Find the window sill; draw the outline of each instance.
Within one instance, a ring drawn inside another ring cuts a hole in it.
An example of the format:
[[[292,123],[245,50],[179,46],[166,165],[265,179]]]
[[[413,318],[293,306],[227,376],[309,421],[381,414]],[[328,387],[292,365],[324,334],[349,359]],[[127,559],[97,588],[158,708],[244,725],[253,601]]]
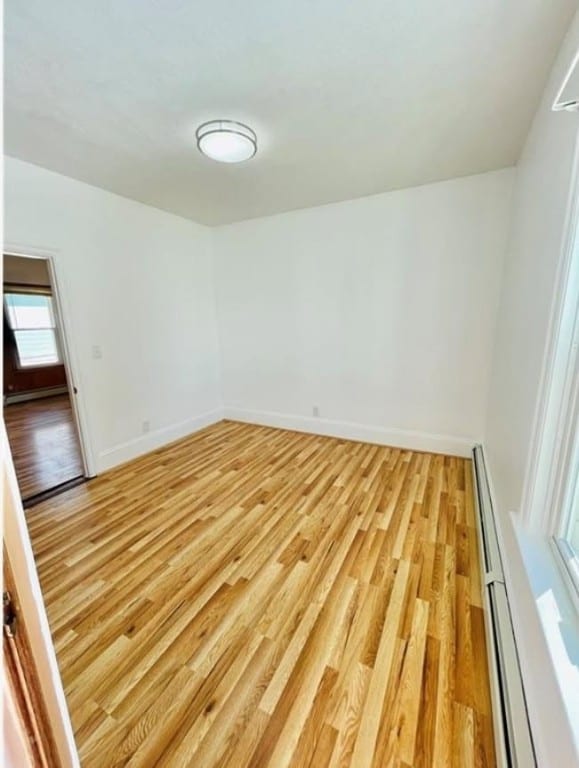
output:
[[[575,607],[576,613],[579,616],[579,561],[573,550],[567,541],[563,539],[555,538],[552,541],[555,559],[559,566],[564,581],[570,594],[570,597]]]
[[[512,522],[537,617],[544,636],[544,644],[560,696],[563,711],[567,720],[565,727],[569,729],[575,748],[577,760],[579,761],[579,615],[571,591],[573,587],[564,576],[559,554],[546,538],[530,532],[521,526],[513,514]],[[541,710],[541,698],[535,694],[534,701],[529,701],[529,708],[534,709],[538,720],[553,717],[553,712]],[[550,673],[537,657],[532,674],[536,678]],[[534,692],[541,690],[535,679]],[[551,755],[557,755],[552,750],[557,745],[551,745]]]

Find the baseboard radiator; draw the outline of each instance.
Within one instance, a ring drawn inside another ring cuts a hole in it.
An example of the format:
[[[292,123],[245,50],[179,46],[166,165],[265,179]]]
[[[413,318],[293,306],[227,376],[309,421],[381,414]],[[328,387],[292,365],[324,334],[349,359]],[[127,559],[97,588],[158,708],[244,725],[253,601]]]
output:
[[[50,387],[19,393],[8,393],[4,395],[4,401],[5,405],[13,404],[35,400],[68,393],[68,386],[59,386],[57,387]]]
[[[475,446],[473,453],[473,470],[483,584],[483,599],[491,689],[497,762],[498,768],[536,768],[536,760],[528,717],[523,685],[504,578],[491,495],[482,446]]]

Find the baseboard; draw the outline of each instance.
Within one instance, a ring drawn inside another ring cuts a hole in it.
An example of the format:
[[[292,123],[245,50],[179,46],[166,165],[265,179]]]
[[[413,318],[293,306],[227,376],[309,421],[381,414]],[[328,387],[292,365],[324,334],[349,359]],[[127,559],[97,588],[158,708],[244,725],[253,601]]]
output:
[[[164,446],[220,421],[224,418],[223,408],[213,410],[179,423],[150,432],[104,451],[99,454],[98,466],[97,471],[100,473]]]
[[[28,392],[9,394],[5,395],[4,399],[5,405],[9,405],[29,401],[46,398],[68,393],[68,388],[65,386],[60,386],[58,387],[51,387]]]
[[[444,454],[469,458],[477,440],[423,432],[377,427],[350,422],[308,417],[265,411],[257,411],[224,406],[224,418],[232,420],[286,429],[301,432],[341,438],[351,440],[398,447],[406,449]]]

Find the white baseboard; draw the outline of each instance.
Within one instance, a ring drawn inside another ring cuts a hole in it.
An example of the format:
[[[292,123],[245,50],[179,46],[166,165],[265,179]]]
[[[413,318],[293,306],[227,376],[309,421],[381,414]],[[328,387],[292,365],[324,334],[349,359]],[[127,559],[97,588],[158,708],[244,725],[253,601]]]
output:
[[[68,393],[68,386],[59,386],[57,387],[50,387],[31,391],[22,393],[9,393],[4,396],[4,401],[6,405],[46,398]]]
[[[287,429],[295,431],[334,437],[402,448],[470,458],[476,439],[472,439],[415,431],[376,427],[356,423],[301,416],[265,411],[257,411],[224,406],[224,418],[242,422]]]
[[[381,428],[350,422],[292,415],[273,412],[242,409],[227,406],[223,409],[218,408],[178,424],[150,432],[99,453],[97,472],[100,473],[189,435],[224,418],[242,422],[274,427],[313,434],[398,447],[413,450],[432,452],[469,458],[476,440],[450,436],[406,430]]]
[[[98,473],[103,472],[189,435],[203,428],[218,422],[224,418],[223,408],[213,410],[179,423],[147,433],[100,453],[98,463]]]

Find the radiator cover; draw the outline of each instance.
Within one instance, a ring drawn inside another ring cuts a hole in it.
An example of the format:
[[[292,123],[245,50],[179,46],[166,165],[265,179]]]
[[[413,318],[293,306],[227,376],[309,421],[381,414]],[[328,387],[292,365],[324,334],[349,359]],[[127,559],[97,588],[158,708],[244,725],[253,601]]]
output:
[[[537,766],[512,622],[508,594],[505,583],[492,501],[482,446],[476,446],[473,451],[473,468],[477,524],[480,548],[486,635],[493,710],[493,718],[497,764],[501,768],[532,768]]]

